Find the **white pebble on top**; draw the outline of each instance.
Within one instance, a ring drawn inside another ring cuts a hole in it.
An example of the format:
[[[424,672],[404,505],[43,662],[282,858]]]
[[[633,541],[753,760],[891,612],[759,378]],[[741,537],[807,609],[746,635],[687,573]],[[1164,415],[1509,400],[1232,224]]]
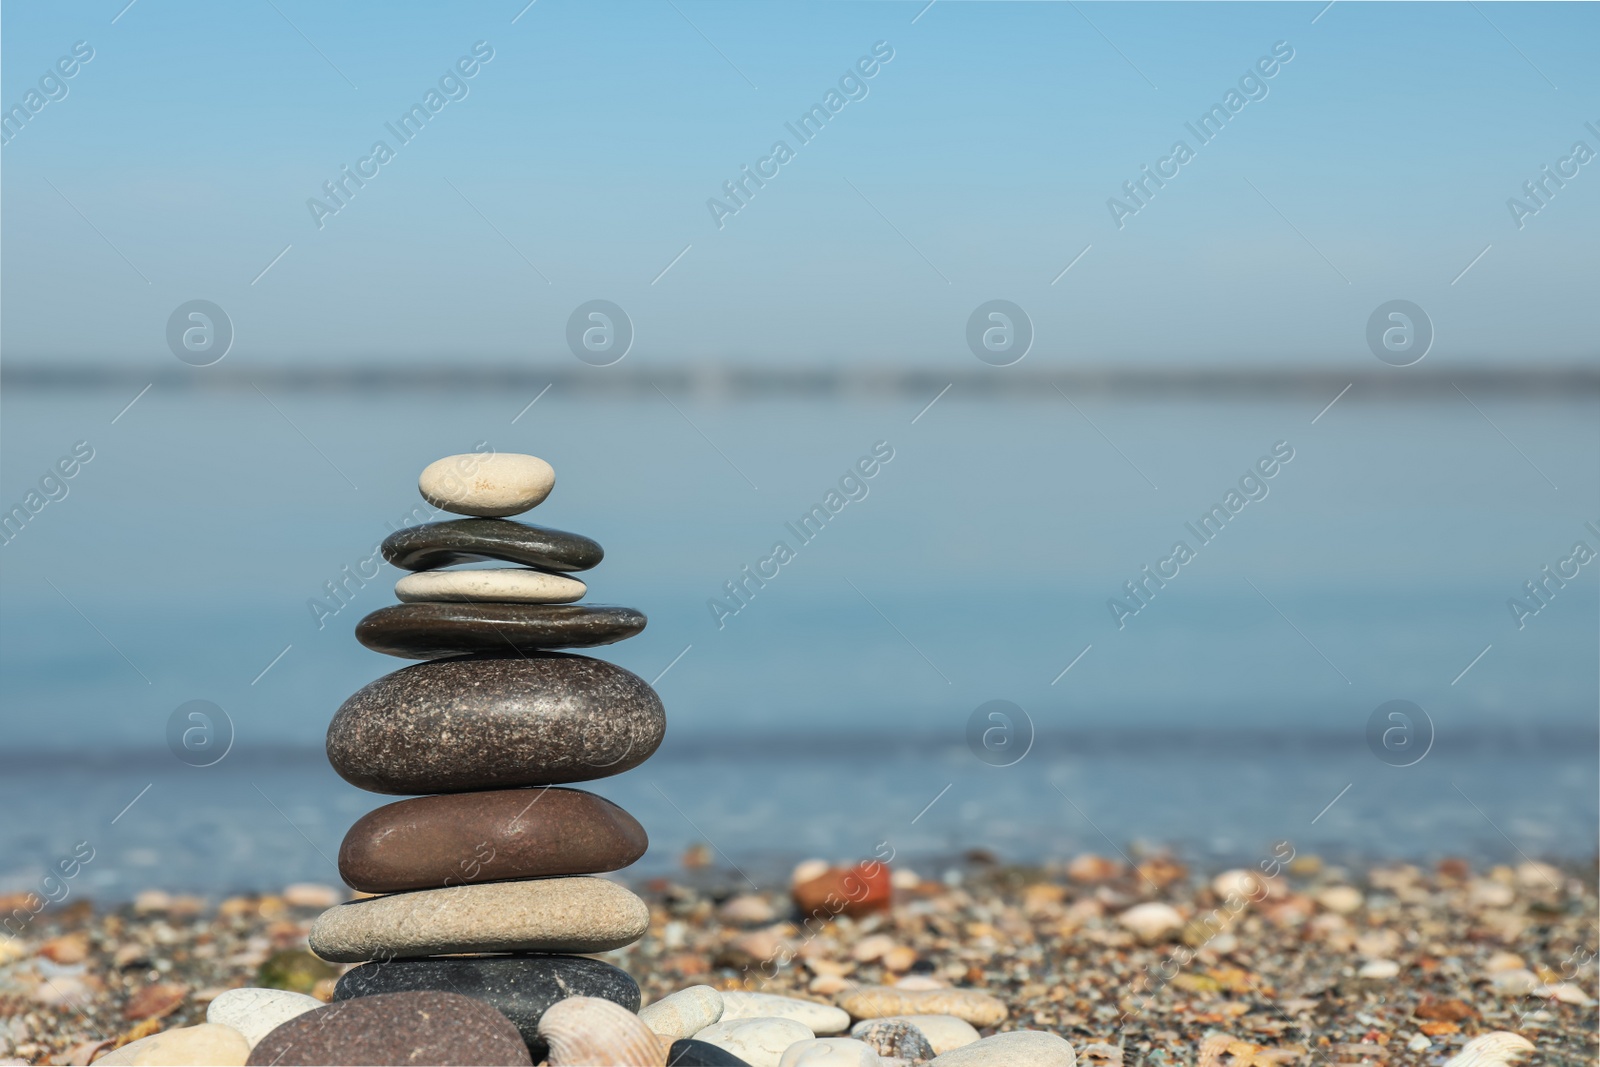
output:
[[[555,471],[547,462],[532,455],[490,452],[461,454],[440,459],[428,465],[419,477],[419,489],[425,500],[436,507],[458,514],[481,517],[505,517],[517,515],[532,509],[548,497],[555,483]]]

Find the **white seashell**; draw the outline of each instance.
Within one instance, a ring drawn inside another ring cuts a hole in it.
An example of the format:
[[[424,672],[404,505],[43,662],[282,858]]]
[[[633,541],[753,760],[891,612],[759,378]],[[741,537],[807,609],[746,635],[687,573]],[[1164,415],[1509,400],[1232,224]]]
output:
[[[1587,1006],[1596,1003],[1581,987],[1572,983],[1560,983],[1552,985],[1548,984],[1538,986],[1532,990],[1533,994],[1571,1004],[1582,1006]]]
[[[1223,1055],[1227,1053],[1230,1045],[1234,1043],[1234,1038],[1226,1034],[1213,1032],[1206,1035],[1202,1041],[1199,1051],[1197,1067],[1219,1067]]]
[[[557,1003],[545,1011],[538,1024],[538,1033],[549,1045],[548,1063],[553,1067],[663,1067],[668,1053],[667,1045],[636,1015],[611,1001],[592,997],[570,997]]]
[[[710,985],[695,985],[673,993],[640,1009],[639,1016],[656,1034],[670,1042],[689,1037],[720,1020],[724,1009],[722,994]]]
[[[1118,916],[1118,923],[1132,931],[1144,941],[1151,942],[1162,940],[1182,928],[1185,921],[1178,911],[1166,903],[1149,902],[1134,906]]]
[[[1477,1037],[1470,1041],[1453,1057],[1445,1063],[1444,1067],[1497,1067],[1513,1063],[1533,1051],[1535,1047],[1532,1042],[1518,1034],[1506,1031],[1496,1031]]]
[[[1121,1046],[1105,1043],[1090,1043],[1077,1052],[1079,1058],[1087,1061],[1091,1064],[1107,1067],[1122,1067],[1124,1060],[1124,1051]]]

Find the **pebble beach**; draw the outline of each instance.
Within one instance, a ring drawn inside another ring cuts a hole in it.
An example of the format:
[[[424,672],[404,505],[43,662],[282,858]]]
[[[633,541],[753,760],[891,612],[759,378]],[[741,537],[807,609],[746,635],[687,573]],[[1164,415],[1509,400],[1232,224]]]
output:
[[[1592,1064],[1597,1057],[1594,948],[1597,914],[1594,865],[1564,868],[1537,863],[1487,868],[1449,859],[1427,869],[1394,863],[1357,870],[1298,855],[1276,876],[1252,884],[1250,871],[1198,872],[1157,854],[1131,868],[1118,857],[1086,856],[1021,868],[978,853],[947,869],[919,872],[892,864],[888,897],[819,920],[790,894],[741,892],[737,875],[700,867],[705,855],[691,852],[681,876],[632,885],[649,906],[649,932],[636,944],[595,956],[637,978],[644,1009],[689,986],[768,994],[845,1008],[857,1027],[863,1010],[888,1014],[971,1014],[975,1036],[1022,1030],[1046,1031],[1070,1042],[1079,1063],[1165,1066],[1208,1063],[1441,1065],[1474,1039],[1505,1031],[1532,1042],[1532,1064]],[[311,921],[347,891],[304,883],[270,894],[212,901],[150,890],[130,904],[104,910],[82,900],[42,914],[19,936],[0,943],[0,1059],[8,1063],[91,1063],[134,1040],[205,1023],[209,1006],[228,990],[272,987],[327,1002],[348,965],[323,962],[306,948]],[[1228,915],[1227,894],[1243,887],[1255,897],[1221,927],[1207,916]],[[912,1012],[931,997],[945,1012]],[[997,1001],[1004,1018],[984,1018]]]

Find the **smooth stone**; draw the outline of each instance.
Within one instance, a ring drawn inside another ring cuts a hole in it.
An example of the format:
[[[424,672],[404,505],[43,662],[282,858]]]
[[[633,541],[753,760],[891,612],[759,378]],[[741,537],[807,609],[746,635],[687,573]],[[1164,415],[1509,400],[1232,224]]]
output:
[[[645,830],[628,812],[604,798],[578,789],[547,787],[434,795],[398,801],[373,810],[356,822],[345,835],[339,854],[339,872],[348,885],[363,892],[381,893],[514,879],[607,872],[626,867],[644,855],[649,841]]]
[[[721,1021],[693,1035],[695,1040],[715,1045],[743,1059],[752,1067],[779,1067],[783,1054],[789,1046],[801,1041],[808,1041],[814,1038],[813,1032],[802,1024],[789,1019],[775,1018],[754,1018]]]
[[[724,1009],[723,995],[714,987],[707,985],[696,985],[675,992],[639,1010],[640,1018],[658,1035],[669,1041],[684,1039],[721,1020]]]
[[[405,602],[476,602],[557,604],[578,601],[587,593],[587,586],[579,579],[529,568],[518,567],[453,570],[430,570],[411,573],[398,580],[395,586],[396,597]]]
[[[460,994],[432,991],[415,991],[384,994],[336,1002],[304,1014],[278,1027],[257,1044],[247,1063],[253,1067],[303,1067],[307,1065],[356,1064],[496,1065],[500,1067],[532,1067],[531,1056],[516,1027],[505,1016],[481,1001]]]
[[[429,464],[420,474],[418,486],[423,498],[436,507],[458,514],[486,517],[504,517],[520,514],[544,502],[555,485],[555,473],[550,464],[534,456],[514,453],[471,453],[446,457]]]
[[[605,645],[632,637],[645,629],[646,617],[635,609],[602,605],[547,605],[492,603],[419,602],[385,606],[364,617],[356,626],[355,636],[368,649],[402,658],[430,659],[467,654],[512,654],[551,649]]]
[[[1076,1055],[1072,1045],[1058,1035],[1040,1031],[1015,1031],[995,1035],[938,1056],[928,1067],[1075,1067]]]
[[[799,1042],[786,1049],[779,1062],[779,1067],[877,1067],[883,1062],[875,1050],[864,1043],[850,1038],[829,1037]]]
[[[800,1023],[817,1035],[843,1034],[850,1027],[850,1018],[847,1012],[832,1005],[796,998],[762,993],[738,991],[724,991],[722,995],[721,1021],[756,1018],[776,1018],[787,1019]]]
[[[229,1026],[209,1023],[169,1030],[136,1040],[95,1061],[104,1067],[138,1067],[164,1065],[175,1067],[243,1067],[251,1053],[251,1045],[243,1034]]]
[[[867,1019],[920,1014],[952,1015],[976,1027],[994,1027],[1006,1018],[1007,1009],[1004,1003],[995,997],[977,991],[961,989],[909,990],[878,986],[860,988],[841,997],[840,1006],[856,1019]]]
[[[934,1059],[937,1053],[929,1040],[917,1026],[902,1020],[867,1020],[851,1029],[851,1036],[870,1046],[880,1056],[916,1065],[924,1064]]]
[[[372,682],[345,701],[330,723],[326,746],[330,764],[349,783],[372,792],[407,795],[484,790],[585,781],[621,773],[642,763],[657,749],[665,732],[665,713],[658,696],[641,678],[622,668],[600,660],[558,653],[538,653],[525,656],[446,659],[408,666]]]
[[[617,949],[640,939],[649,927],[649,911],[644,902],[625,887],[601,878],[582,876],[456,886],[351,901],[326,911],[314,921],[308,938],[312,951],[329,962],[357,962],[405,957],[485,952],[596,953]]]
[[[573,995],[605,999],[631,1012],[638,1009],[641,991],[628,973],[602,961],[576,956],[515,954],[511,955],[397,959],[363,964],[340,977],[333,996],[338,1001],[394,992],[429,990],[458,993],[483,1001],[512,1021],[537,1062],[547,1051],[538,1033],[539,1020],[552,1005]]]
[[[601,562],[605,553],[601,545],[588,537],[550,528],[495,518],[467,518],[415,525],[393,532],[380,546],[385,560],[405,570],[418,571],[484,560],[495,560],[562,572],[588,570]]]
[[[206,1009],[206,1022],[228,1026],[241,1033],[252,1047],[276,1027],[303,1013],[322,1007],[324,1002],[314,997],[293,991],[266,988],[249,987],[227,990],[211,1000]]]
[[[937,1055],[980,1040],[980,1034],[970,1023],[951,1015],[939,1015],[923,1014],[916,1015],[890,1016],[866,1020],[856,1024],[851,1031],[852,1036],[860,1036],[862,1031],[879,1022],[904,1022],[916,1027],[926,1038]]]
[[[718,1046],[692,1039],[679,1039],[671,1044],[666,1067],[752,1067],[747,1061]]]

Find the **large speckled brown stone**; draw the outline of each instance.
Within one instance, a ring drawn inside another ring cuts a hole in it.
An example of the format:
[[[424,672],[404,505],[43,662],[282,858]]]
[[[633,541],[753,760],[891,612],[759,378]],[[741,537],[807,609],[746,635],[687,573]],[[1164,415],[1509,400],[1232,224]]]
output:
[[[416,664],[377,679],[349,698],[334,716],[327,733],[327,755],[336,772],[354,785],[374,792],[396,794],[448,793],[576,782],[611,776],[637,766],[655,752],[665,732],[665,712],[658,697],[646,682],[623,668],[588,657],[535,652],[526,656],[447,659]]]
[[[358,820],[345,836],[339,854],[339,870],[346,884],[362,892],[381,893],[480,882],[613,871],[631,864],[645,853],[649,840],[643,827],[622,808],[603,798],[581,790],[549,787],[436,795],[399,801],[376,809]]]
[[[483,1001],[453,993],[430,991],[388,993],[338,1002],[302,1014],[271,1031],[252,1050],[247,1064],[253,1067],[304,1065],[375,1065],[379,1064],[488,1065],[531,1067],[531,1056],[515,1024]]]
[[[627,888],[603,878],[579,876],[455,886],[359,899],[326,910],[314,922],[308,938],[311,950],[330,963],[469,953],[508,952],[591,954],[617,949],[638,940],[649,929],[649,907]]]

